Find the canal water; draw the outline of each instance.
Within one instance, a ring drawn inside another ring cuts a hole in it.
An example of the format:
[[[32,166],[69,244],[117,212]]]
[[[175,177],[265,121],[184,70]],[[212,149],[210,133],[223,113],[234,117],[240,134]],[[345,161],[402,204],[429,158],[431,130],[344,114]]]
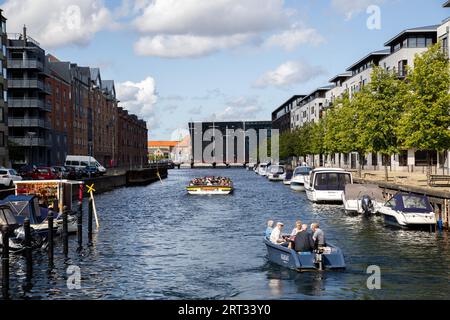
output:
[[[76,237],[72,237],[70,259],[65,260],[58,253],[54,269],[49,271],[45,253],[34,253],[35,261],[32,280],[26,278],[24,261],[20,258],[12,258],[11,296],[16,299],[420,299],[448,299],[450,295],[450,243],[447,233],[432,233],[420,231],[405,231],[386,228],[380,218],[348,217],[338,205],[316,205],[308,202],[304,193],[295,192],[280,183],[274,183],[243,169],[171,170],[167,180],[144,187],[120,189],[95,197],[101,223],[100,231],[95,235],[93,247],[84,247],[80,253],[76,253]],[[346,271],[317,273],[313,272],[299,273],[269,263],[262,237],[269,219],[285,222],[286,232],[290,232],[298,218],[306,223],[319,222],[329,241],[339,246],[344,252],[347,265]],[[184,188],[192,178],[208,175],[231,176],[236,188],[233,196],[188,196]],[[381,290],[367,289],[367,268],[373,264],[381,268]],[[67,289],[68,266],[78,266],[82,277],[80,289]],[[55,250],[63,251],[59,243]]]

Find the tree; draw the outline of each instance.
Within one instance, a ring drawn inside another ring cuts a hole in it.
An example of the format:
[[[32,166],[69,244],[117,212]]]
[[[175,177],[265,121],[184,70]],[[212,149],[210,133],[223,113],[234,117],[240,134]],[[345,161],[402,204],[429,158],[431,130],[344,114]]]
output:
[[[443,151],[450,148],[450,96],[449,92],[450,84],[450,66],[448,58],[441,49],[440,44],[436,44],[427,51],[420,55],[416,55],[413,70],[407,77],[409,93],[405,111],[399,122],[397,131],[402,143],[405,148],[413,148],[419,150],[427,150],[427,159],[428,167],[427,171],[428,183],[430,182],[431,164],[431,151]]]
[[[408,92],[406,83],[398,78],[396,74],[380,67],[374,67],[371,77],[371,81],[369,85],[356,95],[353,104],[358,111],[360,131],[359,144],[366,144],[362,148],[369,152],[382,154],[384,160],[385,174],[385,180],[388,181],[388,171],[387,164],[390,157],[399,151],[399,140],[397,130],[408,96]]]

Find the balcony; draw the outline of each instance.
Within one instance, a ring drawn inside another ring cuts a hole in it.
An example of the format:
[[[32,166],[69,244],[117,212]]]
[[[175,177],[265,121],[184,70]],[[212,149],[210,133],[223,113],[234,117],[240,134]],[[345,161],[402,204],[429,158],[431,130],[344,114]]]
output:
[[[51,92],[51,87],[48,85],[44,83],[44,81],[36,79],[11,79],[9,80],[8,81],[8,88],[17,89],[39,89],[46,92],[50,94]]]
[[[43,119],[37,118],[14,118],[10,117],[9,119],[8,117],[8,126],[11,127],[25,127],[29,128],[36,127],[47,129],[51,129],[51,123]]]
[[[7,67],[10,69],[35,69],[41,70],[45,69],[43,63],[35,59],[11,59],[7,61]]]
[[[19,146],[28,147],[51,147],[51,143],[49,139],[42,138],[18,137],[13,136],[9,136],[9,141]]]
[[[22,99],[18,98],[9,98],[8,101],[8,107],[11,108],[38,108],[50,112],[52,111],[52,107],[51,103],[37,98],[26,98]]]

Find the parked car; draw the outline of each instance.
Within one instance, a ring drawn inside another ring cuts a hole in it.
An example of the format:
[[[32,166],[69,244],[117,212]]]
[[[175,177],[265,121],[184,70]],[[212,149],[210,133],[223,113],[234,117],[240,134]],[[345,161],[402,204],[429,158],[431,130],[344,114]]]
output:
[[[83,176],[86,177],[96,177],[102,175],[96,166],[86,166],[83,170]]]
[[[11,189],[14,185],[14,181],[21,181],[22,179],[22,177],[18,175],[18,173],[13,169],[0,169],[0,186],[11,187]]]
[[[68,169],[64,166],[53,166],[52,168],[56,174],[58,178],[63,179],[68,179],[69,173]]]
[[[18,170],[18,174],[22,177],[23,180],[28,180],[33,179],[32,174],[33,176],[33,172],[38,168],[34,165],[25,165]]]
[[[99,163],[94,157],[86,156],[80,156],[68,155],[65,162],[65,166],[78,168],[83,169],[87,166],[95,166],[102,175],[107,173],[107,172],[106,168]]]
[[[32,175],[33,180],[54,180],[58,178],[54,171],[49,167],[39,167],[35,169]]]
[[[72,180],[82,180],[83,176],[83,171],[77,168],[71,167],[67,167],[68,172],[68,176],[67,179]]]

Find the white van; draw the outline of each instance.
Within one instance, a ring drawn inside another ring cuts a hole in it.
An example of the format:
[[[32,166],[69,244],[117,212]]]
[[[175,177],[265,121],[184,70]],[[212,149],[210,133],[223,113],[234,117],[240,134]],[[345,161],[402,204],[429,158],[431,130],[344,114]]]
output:
[[[65,162],[65,166],[83,169],[88,166],[95,166],[99,170],[100,174],[104,174],[107,172],[106,168],[101,165],[94,157],[86,156],[78,156],[68,155]]]

